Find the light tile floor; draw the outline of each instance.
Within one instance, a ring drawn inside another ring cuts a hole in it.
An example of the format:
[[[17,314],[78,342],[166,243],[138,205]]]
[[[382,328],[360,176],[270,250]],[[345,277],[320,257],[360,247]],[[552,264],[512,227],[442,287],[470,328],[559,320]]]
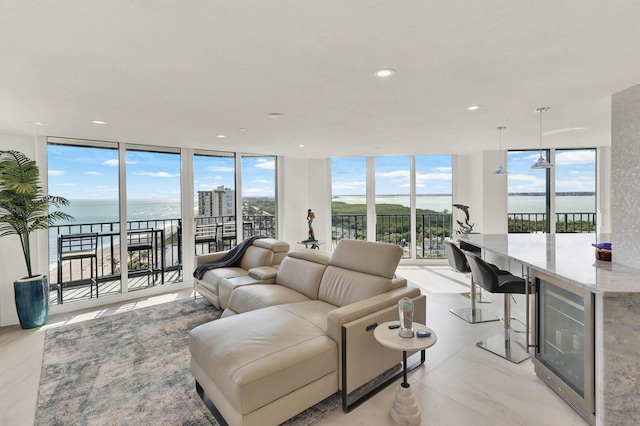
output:
[[[469,306],[469,301],[458,293],[468,291],[468,279],[444,266],[400,266],[397,273],[422,288],[427,297],[427,325],[435,331],[438,337],[436,345],[427,350],[426,364],[409,374],[409,381],[420,402],[422,410],[422,425],[542,425],[585,426],[586,422],[536,376],[531,361],[514,364],[476,347],[476,342],[501,332],[501,322],[469,324],[449,312],[451,308]],[[191,296],[189,291],[147,298],[79,313],[66,314],[50,318],[49,323],[39,330],[21,330],[18,326],[0,328],[0,425],[15,426],[32,425],[34,421],[46,329],[70,323],[126,311]],[[380,426],[393,424],[390,414],[391,401],[400,382],[391,385],[349,414],[338,409],[320,421],[319,425],[353,425]],[[502,307],[501,299],[495,301],[482,307],[500,314]]]

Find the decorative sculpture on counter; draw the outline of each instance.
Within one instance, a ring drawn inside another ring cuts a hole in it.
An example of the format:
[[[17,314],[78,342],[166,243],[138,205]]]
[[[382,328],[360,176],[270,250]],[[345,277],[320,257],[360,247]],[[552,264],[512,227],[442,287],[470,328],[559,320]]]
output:
[[[398,310],[400,325],[399,333],[400,337],[409,338],[414,337],[413,324],[414,303],[411,299],[407,297],[402,297],[398,302]]]
[[[310,209],[308,209],[307,219],[308,225],[308,239],[304,241],[307,242],[312,242],[317,241],[315,237],[314,231],[313,228],[313,220],[315,219],[315,215],[313,211]]]
[[[467,234],[472,232],[474,224],[470,223],[469,206],[464,205],[460,204],[453,204],[453,206],[461,210],[465,213],[465,219],[464,223],[459,220],[455,220],[461,227],[455,232],[458,234]]]

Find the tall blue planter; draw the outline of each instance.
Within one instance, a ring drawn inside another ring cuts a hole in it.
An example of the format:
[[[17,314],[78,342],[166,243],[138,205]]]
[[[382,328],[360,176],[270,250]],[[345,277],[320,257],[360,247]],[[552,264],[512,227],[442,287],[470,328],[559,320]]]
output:
[[[47,276],[40,275],[32,278],[25,278],[14,281],[14,286],[15,302],[20,324],[23,329],[35,328],[44,325],[48,321],[49,303],[49,288]]]

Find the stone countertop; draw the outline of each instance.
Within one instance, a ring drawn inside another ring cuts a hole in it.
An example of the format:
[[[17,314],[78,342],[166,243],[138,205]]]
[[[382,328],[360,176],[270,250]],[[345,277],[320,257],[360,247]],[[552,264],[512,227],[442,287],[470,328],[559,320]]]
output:
[[[582,234],[551,234],[540,233],[536,234],[462,234],[454,236],[459,240],[515,261],[551,276],[598,294],[605,296],[615,296],[624,293],[640,293],[640,269],[615,263],[615,245],[612,251],[613,262],[596,260],[594,243],[610,242],[610,235]]]

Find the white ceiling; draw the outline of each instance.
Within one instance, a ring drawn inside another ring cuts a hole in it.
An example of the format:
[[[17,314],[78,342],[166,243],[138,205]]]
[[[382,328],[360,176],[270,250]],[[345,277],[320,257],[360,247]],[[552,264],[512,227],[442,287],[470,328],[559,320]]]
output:
[[[539,116],[533,111],[540,106],[552,107],[544,116],[545,147],[590,147],[610,144],[611,94],[640,83],[640,2],[629,0],[416,0],[252,0],[175,0],[82,0],[36,1],[0,0],[0,133],[49,135],[100,140],[313,157],[477,152],[483,149],[498,149],[498,126],[504,125],[503,149],[538,148]],[[384,66],[397,70],[392,79],[380,80],[372,74]],[[481,110],[471,112],[466,109],[470,104],[482,104]],[[284,115],[279,120],[267,117],[273,111]],[[95,119],[107,121],[105,125],[90,124]],[[555,130],[585,128],[561,132]]]

